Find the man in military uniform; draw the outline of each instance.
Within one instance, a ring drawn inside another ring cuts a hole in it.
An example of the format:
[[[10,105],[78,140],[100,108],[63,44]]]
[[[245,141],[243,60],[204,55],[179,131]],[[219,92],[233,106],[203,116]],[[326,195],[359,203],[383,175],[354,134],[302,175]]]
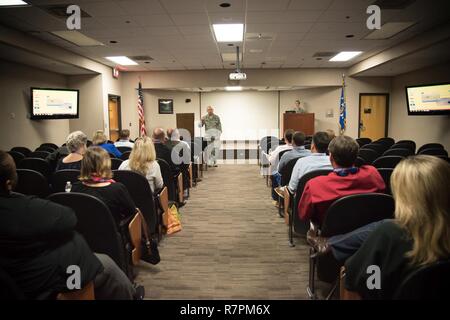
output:
[[[207,114],[201,118],[201,126],[205,125],[205,138],[208,143],[208,146],[206,151],[207,157],[207,165],[217,167],[217,157],[219,156],[220,148],[220,137],[222,130],[221,122],[219,116],[215,115],[212,107],[208,105],[207,110]]]

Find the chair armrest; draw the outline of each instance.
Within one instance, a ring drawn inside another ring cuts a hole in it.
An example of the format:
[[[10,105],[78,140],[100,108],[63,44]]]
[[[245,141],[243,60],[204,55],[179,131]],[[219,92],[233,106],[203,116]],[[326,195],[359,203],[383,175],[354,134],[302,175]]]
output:
[[[345,279],[346,275],[345,270],[345,266],[342,266],[340,272],[340,276],[339,280],[340,284],[340,300],[362,300],[361,296],[356,292],[350,291],[345,288]]]
[[[190,188],[193,188],[193,170],[192,163],[190,163],[188,169],[190,179],[190,183],[189,184]]]
[[[181,202],[182,204],[184,200],[184,196],[183,179],[183,175],[181,172],[177,177],[178,196],[180,204]]]
[[[158,192],[157,196],[159,204],[160,207],[163,212],[162,215],[162,222],[165,227],[169,226],[168,225],[169,204],[168,190],[166,186],[165,186]]]
[[[133,265],[137,265],[138,264],[141,257],[141,252],[142,230],[142,216],[140,212],[140,211],[135,214],[135,215],[131,221],[128,225],[128,227],[130,238],[131,243],[133,247],[131,254],[131,257]]]
[[[287,186],[285,186],[284,191],[284,214],[285,224],[288,225],[289,225],[289,221],[290,217],[289,216],[289,212],[291,201],[291,195],[289,191]]]

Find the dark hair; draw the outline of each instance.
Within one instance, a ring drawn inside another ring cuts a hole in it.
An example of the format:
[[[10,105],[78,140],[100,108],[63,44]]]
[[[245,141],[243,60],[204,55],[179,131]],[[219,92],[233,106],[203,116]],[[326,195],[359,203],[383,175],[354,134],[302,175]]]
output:
[[[119,138],[122,139],[128,139],[130,135],[130,131],[128,129],[124,129],[120,131]]]
[[[328,133],[327,132],[319,131],[314,134],[312,138],[312,141],[316,149],[319,153],[324,153],[327,151],[330,141],[330,137]]]
[[[332,157],[337,165],[341,167],[349,167],[353,166],[357,157],[359,149],[358,143],[352,138],[348,136],[337,136],[330,142],[329,146],[329,150]]]
[[[291,143],[292,143],[292,138],[294,134],[294,130],[292,129],[287,129],[284,134],[284,139],[285,137],[286,142]]]
[[[292,139],[294,144],[297,146],[302,146],[306,143],[305,142],[306,137],[304,133],[300,131],[296,131],[293,135]]]
[[[0,150],[0,193],[2,194],[6,194],[10,193],[6,186],[6,182],[9,180],[13,182],[13,188],[17,182],[17,176],[15,163],[13,159],[7,152]]]

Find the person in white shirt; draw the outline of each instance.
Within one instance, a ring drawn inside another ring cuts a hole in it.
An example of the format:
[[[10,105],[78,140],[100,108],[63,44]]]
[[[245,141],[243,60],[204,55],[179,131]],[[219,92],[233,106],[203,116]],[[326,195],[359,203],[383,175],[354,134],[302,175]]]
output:
[[[282,145],[278,145],[275,149],[270,152],[269,155],[268,159],[270,163],[270,169],[271,175],[277,173],[278,164],[280,159],[279,155],[281,151],[290,150],[293,148],[292,143],[292,138],[294,134],[294,130],[290,129],[287,129],[284,134],[284,139],[286,144]]]
[[[161,173],[160,167],[156,159],[156,154],[154,145],[151,138],[145,136],[140,138],[136,139],[135,143],[128,160],[126,160],[120,165],[119,170],[129,170],[134,171],[146,177],[153,193],[157,192],[163,188],[163,179]]]
[[[129,137],[130,135],[130,131],[127,129],[123,129],[125,130],[121,130],[119,136],[119,141],[118,141],[114,143],[115,147],[128,147],[133,148],[134,144],[130,141]]]
[[[302,176],[309,172],[316,170],[323,170],[327,169],[332,170],[333,168],[331,164],[329,156],[326,154],[330,140],[330,135],[326,132],[316,132],[312,139],[311,150],[312,154],[309,156],[301,158],[297,162],[293,169],[290,181],[288,187],[290,192],[292,193],[296,192],[299,180]]]

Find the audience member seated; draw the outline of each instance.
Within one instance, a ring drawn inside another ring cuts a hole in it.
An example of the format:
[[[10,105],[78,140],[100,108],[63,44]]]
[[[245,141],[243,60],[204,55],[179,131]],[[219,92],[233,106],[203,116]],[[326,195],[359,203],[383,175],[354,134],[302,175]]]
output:
[[[395,219],[382,223],[370,234],[356,253],[346,261],[346,271],[345,286],[347,290],[355,292],[365,299],[392,299],[403,280],[413,271],[421,267],[425,267],[441,260],[450,259],[450,190],[447,185],[450,180],[450,166],[442,159],[431,156],[420,155],[413,157],[409,157],[399,163],[394,170],[391,179],[391,185],[395,203]],[[369,290],[367,286],[368,277],[372,275],[366,272],[371,265],[379,266],[381,271],[381,289]]]
[[[334,169],[329,175],[317,177],[307,182],[300,201],[298,205],[298,211],[300,219],[305,220],[309,220],[320,225],[322,224],[328,207],[337,199],[344,196],[354,194],[376,192],[385,192],[385,185],[383,179],[375,167],[366,165],[359,168],[355,167],[354,163],[357,157],[359,146],[355,140],[347,136],[338,136],[329,143],[330,160]]]
[[[155,128],[152,134],[152,138],[154,145],[156,153],[156,157],[164,160],[168,163],[174,176],[175,175],[179,172],[179,169],[175,164],[172,159],[171,153],[171,149],[165,144],[166,139],[164,131],[162,128]]]
[[[49,155],[48,155],[45,160],[49,163],[52,173],[56,168],[60,159],[70,154],[70,152],[66,145],[63,146],[57,149]]]
[[[167,140],[166,145],[172,150],[175,146],[180,145],[182,150],[188,152],[186,153],[190,155],[191,151],[190,144],[182,140],[181,139],[179,131],[176,127],[175,129],[167,129]]]
[[[330,129],[327,129],[326,132],[327,133],[329,137],[329,141],[333,140],[336,136],[334,130]]]
[[[82,132],[80,131],[76,131],[68,135],[66,142],[66,146],[70,152],[70,154],[63,158],[59,160],[57,165],[56,170],[70,169],[81,170],[81,162],[83,155],[86,151],[87,136]]]
[[[134,143],[130,141],[130,131],[127,129],[123,129],[125,130],[121,130],[119,134],[119,141],[118,141],[114,143],[115,147],[126,147],[133,148]]]
[[[329,142],[331,141],[327,132],[316,132],[313,136],[312,140],[311,149],[311,155],[300,159],[297,161],[293,169],[290,181],[288,187],[290,192],[292,193],[296,192],[298,185],[299,180],[307,173],[316,170],[320,170],[333,169],[329,157],[326,153],[328,149]]]
[[[155,148],[152,141],[149,137],[143,137],[135,140],[134,146],[131,152],[129,159],[124,161],[120,166],[118,170],[131,170],[139,173],[146,177],[153,193],[158,192],[163,186],[163,181],[159,165],[156,159],[156,155]]]
[[[113,143],[108,143],[108,139],[102,130],[99,130],[95,132],[93,139],[93,144],[94,146],[98,146],[106,150],[107,152],[112,154],[118,158],[120,158],[122,154],[116,147]]]
[[[77,220],[75,214],[71,209],[49,201],[11,192],[17,182],[16,168],[13,159],[6,153],[0,150],[0,249],[2,253],[0,259],[0,267],[8,273],[28,299],[55,299],[59,293],[69,291],[66,284],[69,275],[66,271],[70,265],[76,265],[80,267],[82,287],[93,281],[96,299],[123,299],[143,298],[143,287],[135,288],[116,264],[106,254],[93,254],[82,236],[75,231]]]
[[[293,148],[292,143],[292,139],[294,132],[295,131],[291,129],[287,129],[284,134],[284,138],[285,144],[281,145],[279,145],[273,150],[269,153],[269,157],[268,158],[270,165],[270,169],[271,175],[275,174],[277,171],[279,160],[279,156],[280,152],[287,150],[291,150]]]
[[[306,138],[303,132],[298,131],[293,134],[291,141],[292,143],[292,150],[288,151],[284,153],[279,161],[277,172],[273,173],[272,180],[272,196],[273,200],[277,200],[277,194],[275,191],[276,188],[280,186],[281,181],[281,177],[280,173],[284,166],[291,160],[308,156],[312,153],[310,150],[305,149],[304,143]]]

